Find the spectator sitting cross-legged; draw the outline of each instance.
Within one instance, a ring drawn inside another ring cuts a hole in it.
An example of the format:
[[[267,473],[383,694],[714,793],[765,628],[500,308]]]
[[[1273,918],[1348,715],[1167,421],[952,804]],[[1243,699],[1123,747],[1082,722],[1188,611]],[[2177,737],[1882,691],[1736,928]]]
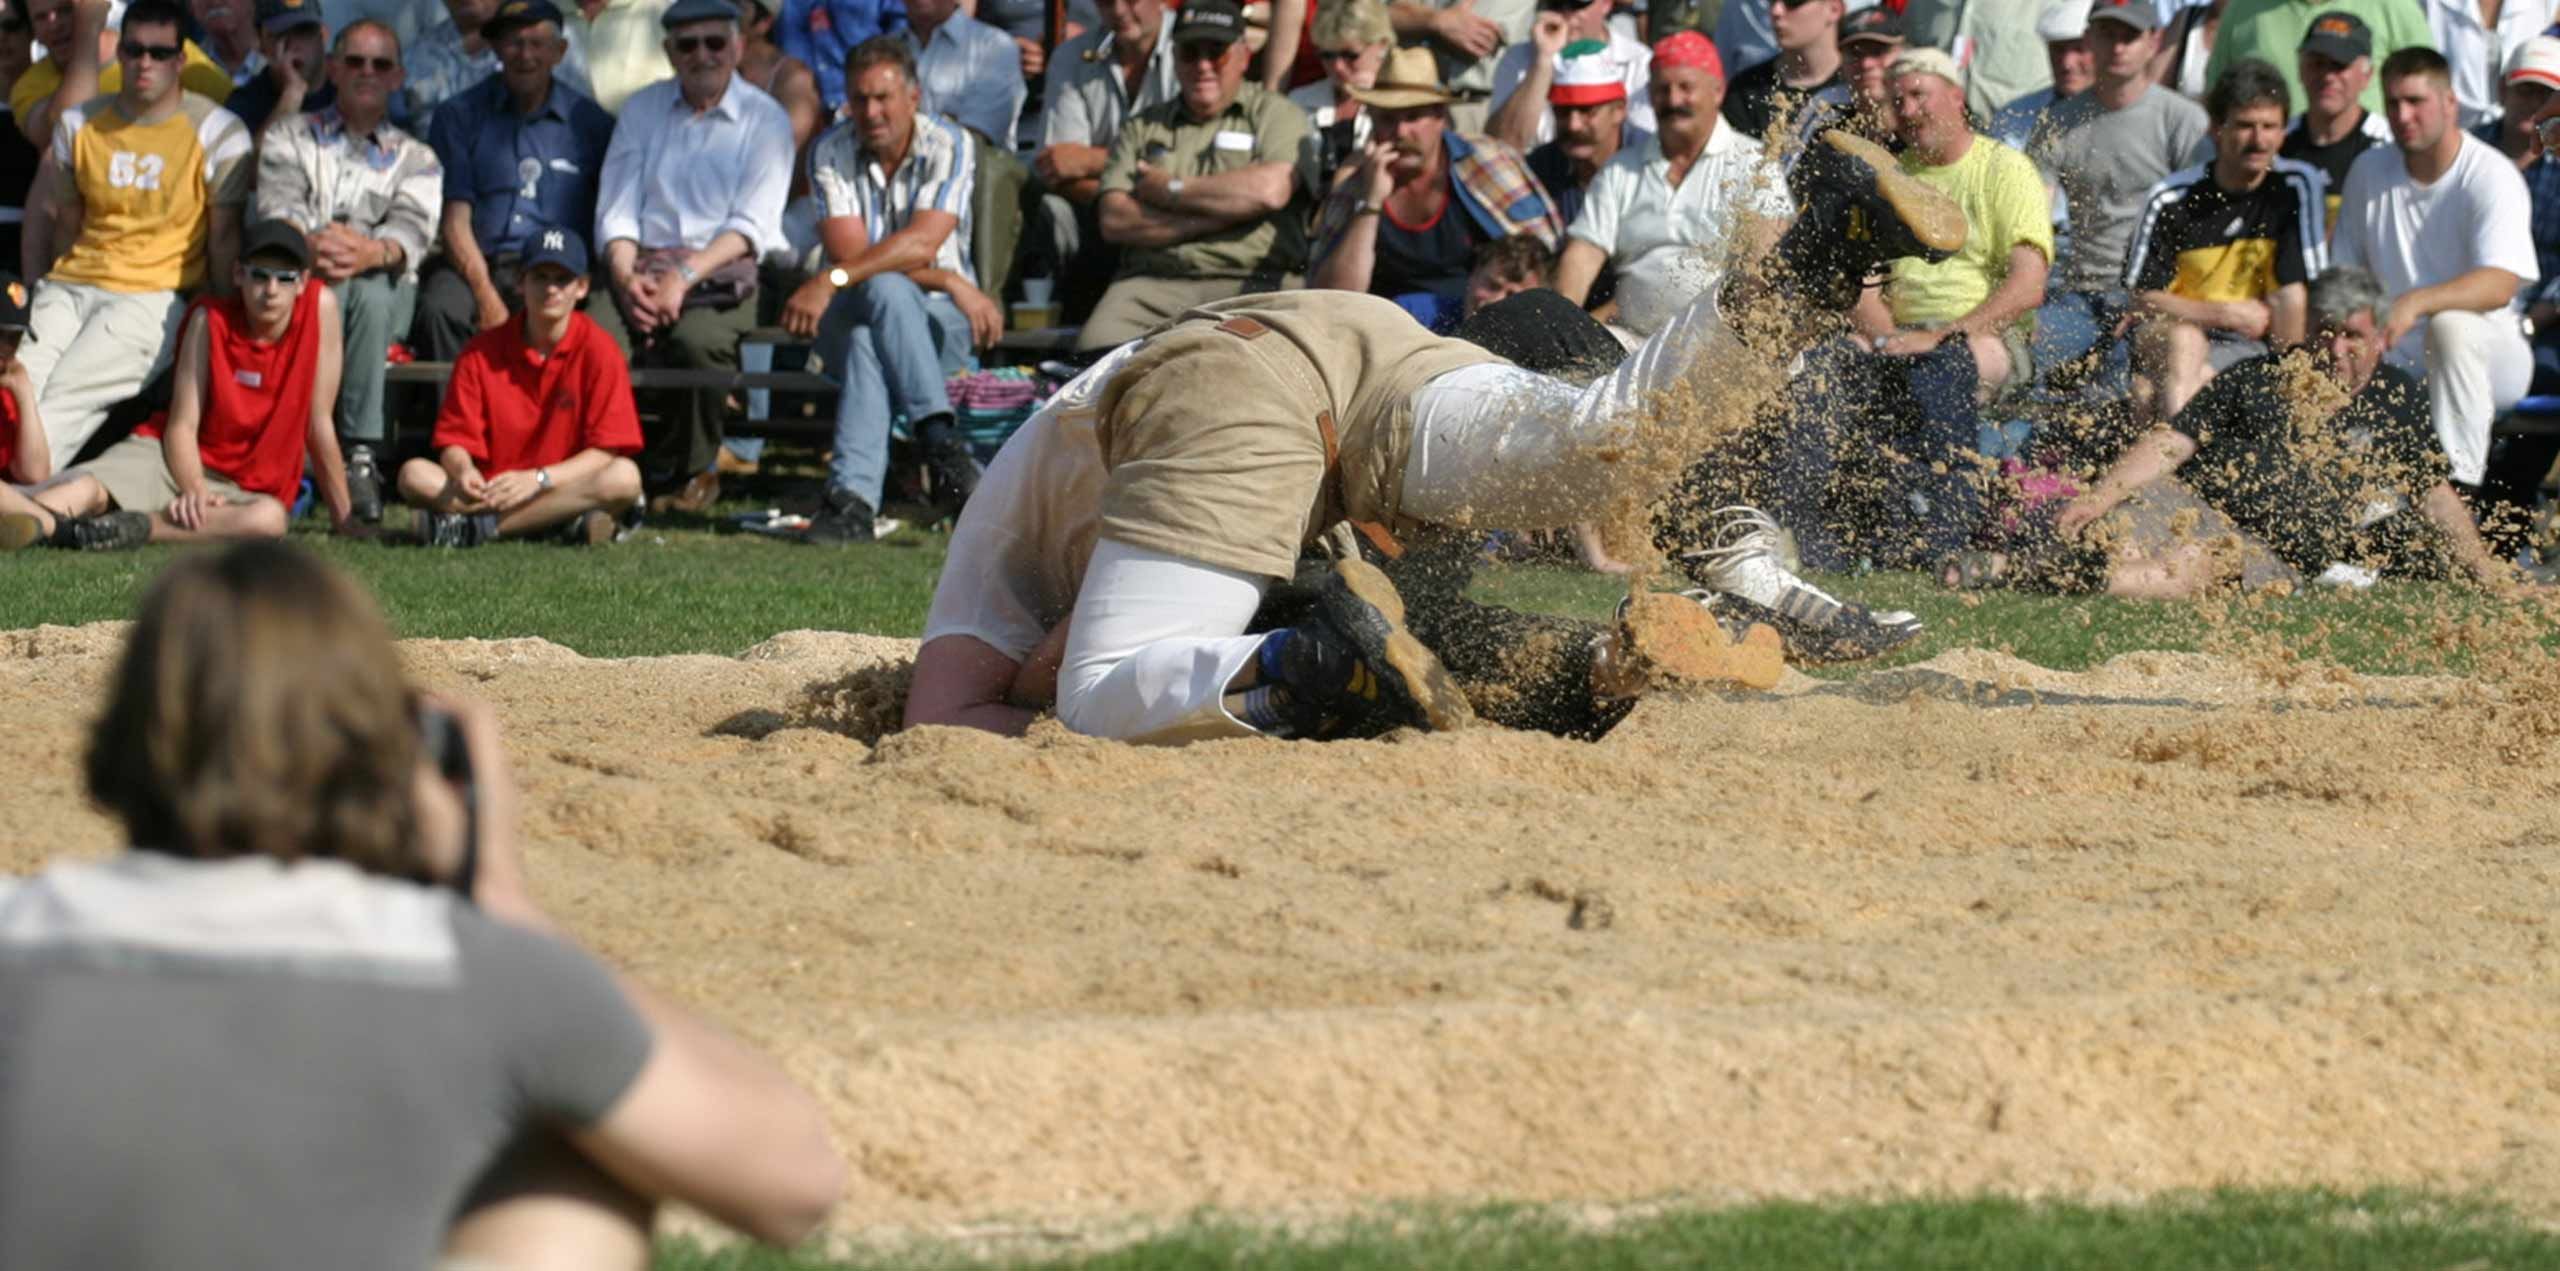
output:
[[[396,113],[405,127],[421,138],[433,135],[434,120],[443,105],[502,69],[502,57],[495,43],[502,32],[520,27],[525,21],[520,15],[492,29],[490,24],[505,5],[499,0],[444,0],[445,19],[426,29],[405,61],[404,92],[396,101]],[[581,28],[574,24],[560,23],[564,50],[555,74],[583,94],[591,91]]]
[[[2129,374],[2129,348],[2120,337],[2130,301],[2122,286],[2129,245],[2149,192],[2165,178],[2210,157],[2210,124],[2202,107],[2149,79],[2149,64],[2158,42],[2158,14],[2148,2],[2093,7],[2085,32],[2093,57],[2094,83],[2088,91],[2052,105],[2030,141],[2028,154],[2068,201],[2072,244],[2035,324],[2035,361],[2040,369],[2072,381],[2099,373],[2101,387],[2121,391]]]
[[[533,232],[547,226],[588,227],[594,224],[598,183],[615,124],[610,114],[555,74],[565,47],[558,35],[563,18],[551,0],[508,0],[482,29],[501,58],[501,70],[450,101],[439,112],[431,142],[444,171],[440,238],[445,249],[421,272],[415,329],[418,351],[429,360],[451,362],[474,335],[500,327],[522,300],[517,275]]]
[[[10,109],[23,136],[40,148],[49,146],[57,120],[64,111],[119,92],[125,73],[118,35],[105,25],[112,9],[107,0],[27,0],[33,35],[48,51],[12,84],[9,95]],[[236,87],[230,74],[191,39],[180,38],[174,45],[179,51],[178,81],[184,89],[220,106]],[[182,35],[193,24],[193,16],[175,5]]]
[[[1978,447],[1979,403],[1991,390],[2030,370],[2026,328],[2041,297],[2052,251],[2052,228],[2044,181],[2024,155],[1971,129],[1958,69],[1943,50],[1908,49],[1893,63],[1894,112],[1904,143],[1901,169],[1952,199],[1965,218],[1962,246],[1946,260],[1897,259],[1884,290],[1868,288],[1851,314],[1856,340],[1836,340],[1809,352],[1778,441],[1768,512],[1796,532],[1803,561],[1815,569],[1841,569],[1866,556],[1885,568],[1933,566],[1963,551],[1980,525],[1985,475]]]
[[[960,0],[907,0],[907,24],[897,34],[912,50],[926,111],[950,118],[997,145],[1010,151],[1029,86],[1020,68],[1020,50],[1005,32],[977,20]],[[853,87],[849,73],[845,85],[847,107],[851,107]]]
[[[1583,42],[1568,47],[1557,57],[1547,94],[1557,125],[1555,138],[1527,152],[1526,165],[1552,197],[1559,222],[1569,227],[1578,219],[1594,180],[1620,152],[1641,147],[1653,139],[1653,132],[1632,124],[1624,79],[1614,64],[1609,48],[1596,42]],[[1645,105],[1648,120],[1653,116],[1649,100]],[[1590,299],[1595,303],[1606,296],[1597,292]]]
[[[2211,162],[2173,174],[2153,190],[2131,244],[2124,277],[2136,330],[2134,416],[2137,421],[2172,418],[2217,371],[2274,347],[2290,347],[2304,338],[2305,286],[2325,262],[2323,178],[2315,168],[2276,156],[2287,114],[2283,79],[2263,61],[2234,62],[2206,99],[2217,153]]]
[[[399,472],[399,494],[420,512],[418,537],[428,545],[464,547],[559,528],[570,543],[608,543],[641,494],[640,470],[632,459],[643,443],[627,367],[615,345],[580,308],[587,296],[589,260],[584,238],[571,229],[551,226],[531,235],[518,277],[522,314],[474,338],[456,361],[432,440],[436,459],[410,459]]]
[[[52,477],[53,465],[33,388],[17,354],[27,328],[29,291],[13,272],[0,271],[0,550],[16,550],[53,534],[53,515],[29,498],[32,487]]]
[[[1636,131],[1651,131],[1655,125],[1648,87],[1652,52],[1645,45],[1616,31],[1608,23],[1610,5],[1600,0],[1543,0],[1528,41],[1508,48],[1495,71],[1492,114],[1486,128],[1487,134],[1525,153],[1557,138],[1562,104],[1553,91],[1569,50],[1587,57],[1589,44],[1599,44],[1605,66],[1616,74],[1620,90],[1616,100],[1628,104],[1628,117]]]
[[[1245,80],[1253,55],[1236,0],[1187,0],[1172,33],[1180,95],[1125,122],[1100,181],[1100,229],[1123,252],[1118,274],[1079,333],[1080,350],[1113,348],[1199,304],[1297,285],[1306,258],[1302,161],[1307,133],[1306,115],[1283,96]]]
[[[386,24],[362,20],[339,34],[330,67],[338,104],[272,125],[261,148],[255,205],[261,219],[280,219],[303,230],[311,238],[311,271],[338,296],[347,346],[336,406],[357,516],[378,523],[383,502],[377,455],[387,438],[383,401],[387,349],[411,328],[418,269],[433,238],[445,176],[432,148],[388,121],[388,105],[402,74],[396,38]]]
[[[1031,163],[1042,187],[1048,237],[1038,240],[1048,248],[1059,300],[1071,322],[1088,313],[1117,270],[1118,249],[1101,234],[1098,205],[1102,176],[1120,132],[1132,117],[1178,98],[1171,33],[1175,18],[1160,0],[1099,0],[1100,25],[1060,45],[1049,63],[1042,116],[1042,143]],[[1324,11],[1365,3],[1374,6],[1378,0],[1342,0]]]
[[[38,876],[0,881],[0,994],[12,1021],[0,1043],[0,1265],[158,1271],[190,1267],[643,1269],[658,1200],[679,1200],[762,1241],[796,1243],[820,1225],[845,1176],[817,1103],[770,1060],[577,950],[534,902],[519,849],[521,801],[492,711],[416,687],[377,608],[344,576],[285,543],[258,541],[173,561],[144,599],[85,742],[85,791],[121,825],[122,855],[57,861]],[[103,1179],[133,1189],[117,1205],[93,1203]]]
[[[1311,286],[1363,292],[1390,298],[1434,330],[1452,329],[1458,321],[1474,252],[1484,243],[1524,231],[1552,247],[1561,230],[1548,195],[1517,151],[1491,138],[1461,136],[1451,125],[1448,106],[1456,98],[1441,86],[1428,51],[1408,47],[1391,56],[1375,87],[1357,95],[1377,116],[1372,142],[1363,158],[1337,175],[1317,221]]]
[[[2533,354],[2520,324],[2522,286],[2539,278],[2529,190],[2512,160],[2457,127],[2448,68],[2434,49],[2414,48],[2394,53],[2380,70],[2395,145],[2370,149],[2350,171],[2331,248],[2336,264],[2365,266],[2376,274],[2390,302],[2382,334],[2387,357],[2404,368],[2423,368],[2433,419],[2455,483],[2476,487],[2484,481],[2492,419],[2526,394],[2534,369]]]
[[[743,35],[730,0],[676,0],[661,17],[667,53],[678,74],[635,93],[621,110],[600,180],[596,230],[611,286],[610,302],[594,305],[595,317],[639,365],[736,369],[739,339],[754,326],[757,260],[766,249],[783,241],[782,213],[791,176],[792,140],[790,117],[774,99],[736,75]],[[682,487],[664,505],[681,511],[702,512],[718,497],[715,463],[722,435],[723,391],[711,389],[656,394],[659,431],[648,438],[643,475],[662,488]]]
[[[1619,152],[1593,180],[1579,215],[1569,228],[1557,270],[1557,289],[1569,299],[1585,304],[1604,269],[1614,271],[1617,323],[1638,337],[1648,336],[1693,299],[1716,286],[1737,247],[1743,259],[1755,259],[1775,242],[1791,211],[1780,173],[1759,142],[1731,125],[1719,111],[1723,75],[1712,46],[1693,31],[1666,38],[1657,49],[1650,83],[1660,132],[1640,146]]]
[[[334,105],[335,88],[324,73],[328,34],[317,0],[259,0],[257,11],[259,48],[264,64],[258,73],[236,87],[223,104],[256,136],[262,135],[268,123]]]
[[[2318,17],[2304,37],[2296,54],[2296,67],[2303,94],[2304,111],[2289,126],[2278,156],[2307,163],[2323,172],[2326,187],[2324,233],[2333,232],[2347,177],[2355,161],[2371,148],[2392,142],[2391,130],[2379,110],[2364,106],[2363,95],[2373,73],[2371,34],[2352,13],[2333,11]]]
[[[228,287],[251,180],[251,138],[235,116],[181,86],[178,65],[183,14],[172,0],[136,0],[127,10],[117,56],[127,75],[117,94],[66,110],[42,164],[27,210],[23,247],[25,277],[36,278],[29,343],[20,353],[42,402],[51,450],[60,463],[75,459],[106,420],[108,409],[137,395],[169,362],[185,304],[179,293],[204,285]],[[60,226],[76,230],[68,244],[54,241]]]
[[[977,482],[978,466],[959,433],[946,389],[947,375],[966,366],[972,346],[990,346],[1003,334],[998,304],[978,289],[970,250],[974,149],[957,124],[921,111],[912,53],[902,41],[886,36],[856,47],[847,71],[852,119],[823,135],[810,156],[810,183],[825,207],[820,230],[829,267],[803,284],[784,307],[784,326],[795,334],[810,337],[841,385],[832,456],[821,508],[806,537],[817,544],[869,541],[882,496],[892,415],[904,418],[933,472],[940,511],[955,515]]]
[[[343,351],[338,301],[329,288],[311,285],[312,245],[299,228],[277,219],[250,226],[235,276],[238,295],[200,298],[189,310],[177,359],[170,406],[90,462],[74,466],[35,497],[56,520],[53,545],[96,550],[135,548],[152,541],[282,537],[308,461],[317,468],[316,488],[338,532],[361,537],[371,532],[353,517],[332,417]]]

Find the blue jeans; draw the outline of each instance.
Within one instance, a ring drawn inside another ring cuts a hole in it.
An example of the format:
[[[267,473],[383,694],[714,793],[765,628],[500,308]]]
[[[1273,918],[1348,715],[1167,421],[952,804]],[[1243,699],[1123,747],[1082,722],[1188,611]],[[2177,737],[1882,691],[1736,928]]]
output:
[[[2131,391],[2130,342],[2113,337],[2114,329],[2130,305],[2130,297],[2124,292],[2077,292],[2053,291],[2037,312],[2032,360],[2039,376],[2047,377],[2099,349],[2102,341],[2109,346],[2096,357],[2086,388],[2097,395],[2122,397]]]
[[[876,275],[838,294],[821,320],[816,347],[834,379],[841,385],[828,487],[851,492],[877,510],[887,467],[887,448],[893,418],[913,422],[952,411],[945,382],[949,374],[968,367],[973,338],[966,318],[946,294],[925,291],[903,275]]]
[[[1979,455],[1978,369],[1966,340],[1954,337],[1918,357],[1883,357],[1838,340],[1809,351],[1799,393],[1770,455],[1770,492],[1765,510],[1795,534],[1801,559],[1812,570],[1839,571],[1853,567],[1862,556],[1886,568],[1932,567],[1967,546],[1983,518],[1986,476]],[[1857,455],[1865,471],[1843,473],[1842,458]]]

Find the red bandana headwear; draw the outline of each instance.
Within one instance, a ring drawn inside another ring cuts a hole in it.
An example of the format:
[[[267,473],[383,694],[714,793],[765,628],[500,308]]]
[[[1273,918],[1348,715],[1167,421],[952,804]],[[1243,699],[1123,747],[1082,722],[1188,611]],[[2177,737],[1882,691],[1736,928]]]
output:
[[[1724,78],[1724,69],[1718,51],[1709,39],[1695,30],[1684,30],[1662,40],[1654,46],[1652,66],[1667,69],[1687,67],[1704,69],[1712,73],[1720,80]]]

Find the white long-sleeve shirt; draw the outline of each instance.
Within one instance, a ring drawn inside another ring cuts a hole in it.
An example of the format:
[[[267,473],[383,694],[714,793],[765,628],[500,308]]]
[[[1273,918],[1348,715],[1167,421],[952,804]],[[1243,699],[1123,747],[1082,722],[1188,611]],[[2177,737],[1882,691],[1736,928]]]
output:
[[[736,231],[749,241],[751,258],[784,241],[782,217],[793,167],[794,140],[788,115],[773,98],[734,74],[724,95],[708,110],[696,111],[683,99],[677,79],[662,80],[636,92],[625,102],[602,168],[594,239],[599,251],[614,240],[630,240],[644,250],[678,247],[699,251],[724,231]]]

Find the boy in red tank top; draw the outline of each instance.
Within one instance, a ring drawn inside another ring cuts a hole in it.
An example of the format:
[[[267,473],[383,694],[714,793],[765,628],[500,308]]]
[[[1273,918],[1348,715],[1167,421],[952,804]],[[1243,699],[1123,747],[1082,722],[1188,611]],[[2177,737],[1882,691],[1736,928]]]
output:
[[[52,476],[50,449],[37,408],[37,398],[28,372],[17,354],[28,324],[29,290],[15,274],[0,269],[0,550],[16,550],[53,531],[54,518],[30,498],[31,488]]]
[[[580,310],[589,289],[587,245],[574,229],[550,227],[531,234],[519,277],[524,304],[519,316],[470,340],[456,361],[432,440],[436,459],[410,459],[399,472],[399,491],[418,512],[419,537],[430,545],[463,547],[558,528],[571,543],[608,543],[642,492],[641,474],[633,458],[644,445],[625,357],[607,334]]]
[[[182,328],[170,406],[94,460],[68,470],[65,480],[38,493],[36,501],[57,517],[54,544],[95,550],[139,547],[146,542],[281,537],[309,461],[336,532],[363,538],[369,530],[353,518],[333,422],[343,345],[338,304],[325,287],[309,286],[309,249],[304,234],[278,219],[250,226],[236,271],[237,296],[199,298]]]

